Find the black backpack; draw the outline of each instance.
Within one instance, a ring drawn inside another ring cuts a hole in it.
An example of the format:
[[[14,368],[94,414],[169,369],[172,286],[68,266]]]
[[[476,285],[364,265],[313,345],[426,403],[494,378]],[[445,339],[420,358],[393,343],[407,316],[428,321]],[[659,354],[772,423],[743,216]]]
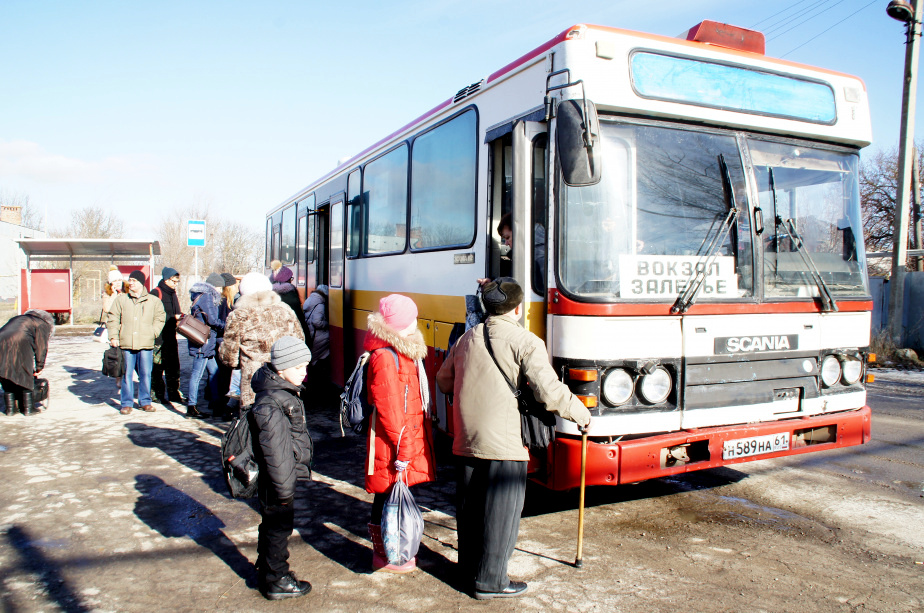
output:
[[[368,374],[368,364],[372,354],[383,349],[390,351],[395,359],[396,370],[400,369],[398,355],[390,346],[369,352],[364,352],[359,358],[353,372],[348,379],[340,396],[341,434],[345,437],[345,427],[350,427],[356,434],[361,434],[367,429],[369,417],[375,408],[369,401],[365,382]]]
[[[242,410],[240,415],[232,421],[230,427],[222,437],[221,446],[221,456],[222,470],[231,498],[252,498],[257,492],[259,468],[254,456],[253,441],[249,416],[251,411],[247,408]]]

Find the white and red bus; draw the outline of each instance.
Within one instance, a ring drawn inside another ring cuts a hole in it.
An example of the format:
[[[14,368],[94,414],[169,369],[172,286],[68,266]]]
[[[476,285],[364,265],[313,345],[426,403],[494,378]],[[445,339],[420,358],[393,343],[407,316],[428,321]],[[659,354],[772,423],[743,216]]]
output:
[[[551,365],[594,414],[589,433],[587,483],[617,484],[754,460],[863,444],[870,439],[870,414],[865,392],[871,312],[858,191],[859,150],[872,140],[865,84],[851,76],[765,56],[762,34],[706,20],[678,39],[591,25],[576,25],[458,93],[303,189],[268,213],[266,257],[293,266],[301,293],[329,284],[333,375],[340,384],[356,360],[368,315],[386,293],[401,292],[419,305],[421,329],[431,349],[427,363],[431,382],[466,314],[465,294],[474,294],[475,278],[511,274],[527,289],[523,324],[547,341]],[[581,438],[572,423],[559,421],[556,440],[531,466],[532,478],[553,489],[569,489],[578,483]],[[444,397],[435,391],[437,426],[451,434],[453,424]],[[496,226],[510,213],[513,245],[508,254]]]

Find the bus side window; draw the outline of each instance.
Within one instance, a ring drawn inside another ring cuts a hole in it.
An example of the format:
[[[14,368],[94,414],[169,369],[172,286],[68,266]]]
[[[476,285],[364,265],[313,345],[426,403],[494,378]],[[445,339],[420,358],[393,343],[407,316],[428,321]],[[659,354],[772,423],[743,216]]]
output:
[[[548,134],[541,134],[534,139],[531,171],[532,179],[532,191],[531,198],[533,227],[531,232],[533,250],[532,255],[532,284],[535,292],[541,295],[545,295],[547,286],[547,231],[548,206],[546,170],[548,166]]]
[[[347,211],[347,220],[348,224],[347,239],[347,257],[359,257],[362,232],[362,211],[361,207],[362,201],[361,184],[361,171],[358,169],[350,173],[348,180]]]

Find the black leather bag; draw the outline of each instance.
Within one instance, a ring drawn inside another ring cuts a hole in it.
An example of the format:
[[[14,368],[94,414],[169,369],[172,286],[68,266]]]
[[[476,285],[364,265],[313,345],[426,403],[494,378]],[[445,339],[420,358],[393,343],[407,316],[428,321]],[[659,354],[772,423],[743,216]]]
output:
[[[555,430],[556,420],[555,415],[548,411],[545,405],[536,399],[528,383],[524,383],[523,388],[518,388],[509,380],[497,361],[495,356],[486,323],[483,327],[484,340],[489,353],[518,402],[518,406],[521,417],[521,438],[524,446],[531,450],[544,451],[555,438]]]
[[[125,368],[122,351],[119,347],[109,347],[103,355],[102,366],[102,373],[107,376],[115,378],[121,378],[125,372]]]
[[[33,397],[33,402],[42,402],[47,400],[49,396],[49,380],[42,378],[36,378],[34,382]]]

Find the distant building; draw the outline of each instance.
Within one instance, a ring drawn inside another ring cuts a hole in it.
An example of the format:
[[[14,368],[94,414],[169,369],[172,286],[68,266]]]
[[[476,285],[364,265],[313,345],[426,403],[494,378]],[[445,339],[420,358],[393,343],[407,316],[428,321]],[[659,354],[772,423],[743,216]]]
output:
[[[26,267],[26,257],[19,245],[16,241],[23,238],[46,238],[46,232],[22,226],[22,214],[21,207],[2,205],[0,209],[0,302],[13,302],[18,298],[19,288],[20,270]]]

